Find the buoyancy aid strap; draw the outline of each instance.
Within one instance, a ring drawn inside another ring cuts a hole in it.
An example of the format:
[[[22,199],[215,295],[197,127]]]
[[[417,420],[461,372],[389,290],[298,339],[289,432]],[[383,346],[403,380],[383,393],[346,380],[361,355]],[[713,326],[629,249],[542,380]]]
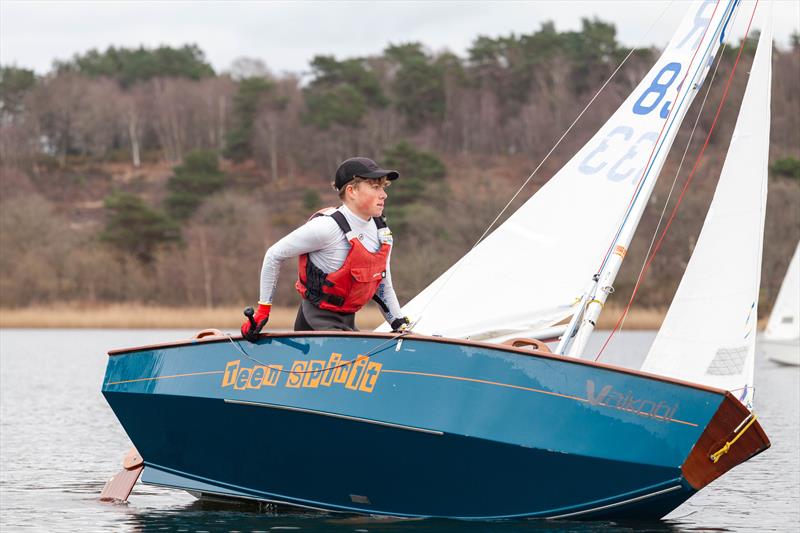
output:
[[[319,306],[320,301],[324,294],[322,290],[323,286],[334,286],[331,282],[327,280],[327,274],[320,269],[306,256],[305,267],[305,292],[304,297],[308,299],[313,305]]]
[[[337,210],[330,214],[330,215],[341,229],[343,233],[348,234],[353,230],[347,221],[345,215],[340,211]]]
[[[343,233],[345,234],[345,238],[349,241],[356,237],[355,231],[354,233],[351,227],[347,221],[344,214],[340,211],[336,210],[328,216],[331,216],[340,228]]]
[[[349,241],[351,232],[352,234],[352,229],[347,221],[345,216],[341,211],[337,210],[325,212],[321,211],[316,212],[314,216],[325,215],[331,216],[340,228],[343,233],[347,236]],[[386,221],[385,217],[381,216],[372,218],[378,230],[388,227]]]
[[[333,283],[328,280],[326,273],[313,264],[308,254],[304,254],[300,260],[300,268],[304,270],[305,280],[301,279],[301,283],[305,286],[304,297],[318,307],[322,298],[329,296],[322,291],[323,286],[333,287]],[[343,213],[334,208],[330,207],[319,210],[312,215],[309,220],[321,216],[330,216],[337,224],[348,240],[351,239],[352,230]],[[330,302],[336,305],[341,305],[341,303]]]
[[[379,307],[385,312],[383,313],[389,313],[389,309],[387,305],[377,294],[372,295],[372,300],[376,302]]]

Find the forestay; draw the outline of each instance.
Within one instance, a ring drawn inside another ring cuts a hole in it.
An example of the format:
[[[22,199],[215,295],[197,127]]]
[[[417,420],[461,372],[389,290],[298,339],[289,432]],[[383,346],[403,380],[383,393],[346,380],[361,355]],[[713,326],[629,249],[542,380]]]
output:
[[[761,35],[737,122],[714,196],[695,248],[671,306],[642,367],[646,371],[730,390],[748,407],[752,408],[754,359],[765,209],[766,205],[770,120],[771,57],[772,39],[768,23]]]
[[[656,179],[680,124],[706,74],[720,43],[721,36],[736,4],[736,0],[694,2],[663,54],[642,81],[609,120],[577,154],[530,199],[503,224],[404,307],[404,313],[416,322],[413,330],[418,333],[478,339],[496,338],[509,333],[535,330],[555,324],[574,313],[576,300],[599,267],[621,224],[643,174],[647,183]]]
[[[791,340],[800,338],[800,243],[798,243],[775,302],[764,336],[770,340]]]

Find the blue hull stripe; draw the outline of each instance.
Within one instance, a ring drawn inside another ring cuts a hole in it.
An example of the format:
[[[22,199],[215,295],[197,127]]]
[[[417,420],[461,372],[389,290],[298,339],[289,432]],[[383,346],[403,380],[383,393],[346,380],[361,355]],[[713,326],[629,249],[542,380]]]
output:
[[[106,383],[106,386],[151,381],[165,379],[170,379],[206,375],[222,375],[225,371],[210,371],[206,372],[199,372],[187,373],[163,376],[156,376],[143,378],[139,378],[110,382]]]
[[[671,487],[648,494],[606,505],[576,512],[557,515],[548,517],[551,519],[560,519],[584,515],[622,506],[627,505],[682,489],[682,485],[678,484]]]
[[[588,403],[588,399],[580,397],[511,384],[458,376],[388,369],[383,369],[382,373],[436,378],[471,382],[526,391]],[[207,372],[196,372],[163,376],[157,376],[117,381],[105,383],[107,386],[159,380],[212,375],[222,375],[224,371],[209,371]],[[650,418],[697,427],[696,423],[658,415],[641,412],[614,405],[601,404],[602,406],[632,413]],[[335,415],[320,410],[319,414]],[[274,404],[261,404],[266,406],[281,407]],[[322,369],[318,372],[324,372],[328,369]],[[232,401],[230,403],[247,403]]]

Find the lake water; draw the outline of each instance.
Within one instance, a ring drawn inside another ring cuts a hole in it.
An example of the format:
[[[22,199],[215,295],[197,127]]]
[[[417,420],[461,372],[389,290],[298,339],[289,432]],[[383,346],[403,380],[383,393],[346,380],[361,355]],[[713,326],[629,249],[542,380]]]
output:
[[[120,469],[121,458],[131,445],[100,393],[108,349],[188,338],[194,331],[154,330],[0,330],[0,531],[270,531],[383,532],[456,531],[479,532],[542,531],[586,532],[671,531],[799,531],[800,519],[800,367],[782,367],[758,356],[756,374],[756,411],[773,444],[772,448],[717,480],[662,521],[648,523],[523,521],[501,522],[464,522],[440,520],[393,520],[322,514],[266,511],[253,507],[198,502],[186,492],[137,484],[127,504],[103,504],[97,498],[106,480]],[[653,332],[628,332],[617,338],[602,360],[636,367],[652,340]],[[589,350],[594,350],[606,337],[598,331]]]

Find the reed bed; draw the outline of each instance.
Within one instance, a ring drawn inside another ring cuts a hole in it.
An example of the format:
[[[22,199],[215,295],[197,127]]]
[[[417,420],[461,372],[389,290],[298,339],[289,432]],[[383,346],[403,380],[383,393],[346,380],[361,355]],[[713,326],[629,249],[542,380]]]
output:
[[[655,330],[659,329],[663,321],[666,311],[665,309],[655,308],[643,308],[639,309],[632,309],[622,324],[623,329],[636,330]],[[607,306],[599,318],[597,328],[607,330],[614,328],[623,312],[624,308],[620,307]]]
[[[130,305],[91,306],[59,304],[45,307],[14,308],[0,308],[0,328],[108,328],[131,329],[200,329],[213,328],[231,332],[237,331],[244,320],[243,308],[232,306],[209,308],[186,307],[182,308],[158,306]],[[296,314],[296,307],[277,307],[272,310],[267,329],[292,329]],[[372,329],[382,322],[383,318],[377,309],[365,309],[357,315],[357,326],[364,329]]]
[[[211,308],[184,308],[138,305],[118,305],[102,306],[79,304],[59,304],[45,307],[13,308],[0,308],[0,328],[94,328],[147,329],[200,329],[212,328],[235,332],[244,320],[241,307],[230,306]],[[624,322],[624,328],[641,330],[658,329],[664,317],[664,309],[634,309]],[[296,307],[275,307],[272,312],[267,329],[291,329],[294,323]],[[357,324],[360,329],[373,329],[384,321],[377,308],[368,307],[357,314]],[[621,314],[621,309],[609,307],[601,314],[598,329],[612,329]]]

